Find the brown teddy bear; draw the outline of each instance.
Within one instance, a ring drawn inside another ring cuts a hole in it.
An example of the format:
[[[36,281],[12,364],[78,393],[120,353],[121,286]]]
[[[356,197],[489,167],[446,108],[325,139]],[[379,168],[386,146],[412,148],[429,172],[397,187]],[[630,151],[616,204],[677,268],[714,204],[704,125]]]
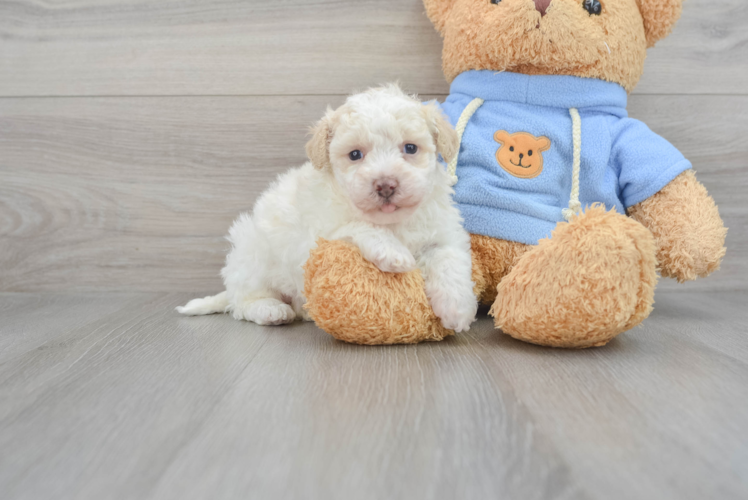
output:
[[[682,0],[424,0],[427,14],[444,38],[443,69],[452,91],[442,107],[462,139],[459,153],[448,167],[455,176],[455,197],[472,239],[473,276],[480,303],[489,306],[497,328],[519,340],[556,347],[596,347],[642,322],[652,310],[657,273],[683,282],[705,276],[717,269],[725,252],[726,231],[715,204],[685,158],[672,145],[626,114],[626,98],[641,76],[647,48],[667,35],[680,15]],[[372,344],[401,343],[438,340],[447,335],[430,312],[418,271],[404,275],[380,273],[345,242],[321,242],[308,261],[306,276],[307,308],[319,326],[343,341]]]

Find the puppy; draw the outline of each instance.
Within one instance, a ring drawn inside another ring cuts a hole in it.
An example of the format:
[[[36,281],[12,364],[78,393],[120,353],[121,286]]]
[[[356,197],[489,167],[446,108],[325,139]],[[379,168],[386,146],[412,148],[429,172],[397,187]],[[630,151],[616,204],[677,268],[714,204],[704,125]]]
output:
[[[405,94],[394,84],[350,96],[338,110],[329,109],[313,130],[313,136],[305,148],[311,161],[282,175],[256,202],[252,215],[242,214],[230,229],[228,238],[233,247],[221,272],[226,290],[215,296],[196,299],[177,309],[181,314],[194,315],[229,312],[237,319],[251,321],[261,325],[275,325],[311,319],[305,309],[303,266],[318,238],[347,240],[358,246],[364,257],[385,273],[403,273],[419,268],[424,278],[427,296],[435,313],[445,328],[459,332],[468,330],[476,315],[477,300],[473,293],[469,234],[462,228],[460,214],[451,199],[450,179],[437,155],[449,160],[457,153],[458,137],[435,104],[423,104]]]

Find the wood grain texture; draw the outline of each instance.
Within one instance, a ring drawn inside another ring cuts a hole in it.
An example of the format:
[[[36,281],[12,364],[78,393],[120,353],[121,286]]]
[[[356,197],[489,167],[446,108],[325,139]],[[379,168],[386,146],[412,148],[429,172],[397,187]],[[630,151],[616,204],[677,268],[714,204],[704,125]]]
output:
[[[0,294],[0,335],[31,336],[24,352],[0,361],[0,484],[4,499],[172,498],[445,499],[463,498],[552,499],[741,499],[748,495],[748,382],[747,293],[669,293],[661,294],[653,314],[642,327],[623,334],[604,348],[580,351],[546,349],[518,342],[493,330],[490,319],[481,319],[468,333],[440,342],[413,346],[365,347],[342,344],[307,322],[283,327],[261,327],[224,316],[184,318],[172,309],[192,296],[184,294]],[[97,310],[107,298],[116,306],[101,315]],[[37,303],[34,316],[14,305]],[[61,319],[58,327],[43,319],[52,313]],[[77,321],[92,316],[88,325]]]
[[[148,3],[135,0],[81,0],[74,2],[45,2],[18,0],[0,3],[0,96],[179,95],[217,95],[340,94],[397,78],[420,93],[446,93],[447,87],[440,69],[441,40],[426,18],[421,0],[302,1],[229,0],[209,2],[194,0],[166,0]],[[674,34],[652,50],[638,93],[715,94],[745,94],[748,60],[746,56],[748,7],[743,0],[689,0]]]
[[[307,127],[323,113],[325,106],[340,104],[341,96],[286,97],[56,98],[0,99],[0,259],[0,291],[69,290],[217,290],[221,285],[218,275],[228,246],[223,238],[232,220],[242,211],[251,209],[255,199],[280,171],[305,162],[304,147]],[[748,97],[706,96],[632,96],[631,115],[641,119],[680,148],[693,162],[700,177],[717,201],[729,228],[728,251],[722,270],[710,278],[686,285],[684,289],[744,289],[748,272],[748,209],[743,199],[748,185]],[[676,287],[674,283],[663,281],[661,287]],[[732,126],[723,125],[727,116]]]
[[[410,91],[443,96],[448,90],[440,69],[441,41],[424,15],[421,0],[217,1],[61,0],[0,1],[0,498],[13,500],[218,498],[403,499],[743,499],[748,497],[748,291],[748,160],[748,29],[748,3],[738,0],[689,0],[675,33],[649,52],[644,77],[630,100],[630,113],[683,150],[716,200],[730,231],[724,268],[711,278],[684,285],[661,281],[652,317],[599,350],[561,351],[523,344],[499,333],[485,316],[467,333],[439,343],[378,348],[343,345],[308,323],[265,328],[221,316],[184,318],[172,309],[195,295],[175,291],[219,289],[227,226],[281,172],[304,161],[305,128],[351,91],[399,78]]]
[[[40,324],[34,315],[18,313],[25,321],[25,332],[46,331],[47,337],[33,349],[0,364],[0,487],[4,498],[145,498],[140,492],[152,486],[177,453],[191,438],[267,340],[267,335],[247,335],[247,324],[236,322],[185,322],[172,308],[183,299],[165,295],[141,294],[139,299],[123,303],[119,294],[107,294],[108,299],[121,306],[116,311],[86,325],[70,328]],[[59,315],[66,320],[96,313],[93,304],[102,297],[78,295],[76,303]],[[0,336],[14,332],[3,325]]]
[[[704,498],[743,498],[748,492],[748,441],[741,424],[748,416],[748,348],[745,326],[748,318],[743,312],[746,294],[675,293],[671,292],[658,295],[654,311],[641,327],[621,335],[604,349],[587,352],[544,349],[538,352],[531,346],[493,333],[480,340],[522,399],[538,428],[554,428],[554,444],[596,498]]]
[[[43,99],[0,100],[0,224],[0,290],[28,289],[24,281],[42,282],[45,289],[105,288],[122,289],[203,289],[217,286],[219,270],[228,247],[223,238],[231,222],[241,211],[250,210],[258,194],[281,172],[305,161],[303,146],[308,126],[322,115],[328,102],[339,103],[342,97],[289,98]]]
[[[55,294],[37,295],[0,293],[0,316],[3,326],[0,338],[0,363],[39,347],[49,340],[49,334],[78,329],[91,329],[93,324],[125,308],[140,307],[143,301],[143,294],[123,293],[111,293],[106,295],[92,294],[86,295],[86,313],[81,315],[70,314],[70,310],[80,309],[83,296],[79,295]],[[33,328],[28,328],[29,317],[33,317]]]

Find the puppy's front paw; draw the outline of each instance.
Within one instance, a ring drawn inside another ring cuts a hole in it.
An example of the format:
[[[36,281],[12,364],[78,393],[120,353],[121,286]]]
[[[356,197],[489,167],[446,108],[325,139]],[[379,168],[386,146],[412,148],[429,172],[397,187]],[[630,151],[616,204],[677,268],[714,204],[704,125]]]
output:
[[[430,299],[432,308],[436,316],[441,319],[442,324],[444,328],[452,330],[458,333],[469,330],[471,323],[475,321],[478,305],[476,297],[472,293],[459,296],[455,296],[447,292],[438,294]]]
[[[400,273],[405,273],[411,271],[416,268],[416,263],[415,259],[409,250],[403,245],[398,246],[383,245],[364,253],[365,257],[383,272]]]

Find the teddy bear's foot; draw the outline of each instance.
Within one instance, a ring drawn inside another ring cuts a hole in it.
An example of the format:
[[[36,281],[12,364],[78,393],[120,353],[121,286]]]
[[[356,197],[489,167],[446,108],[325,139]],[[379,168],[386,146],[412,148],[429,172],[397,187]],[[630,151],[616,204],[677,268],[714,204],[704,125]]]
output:
[[[540,241],[539,245],[523,255],[507,276],[498,285],[498,296],[491,309],[496,327],[515,338],[535,344],[557,347],[580,348],[604,345],[617,335],[639,324],[651,313],[656,282],[656,251],[654,239],[650,232],[636,221],[613,211],[606,212],[603,206],[594,205],[568,223],[562,222],[554,230],[551,238]]]
[[[490,306],[495,302],[497,295],[497,288],[502,279],[507,275],[523,255],[534,247],[526,244],[489,237],[475,234],[471,234],[471,245],[473,272],[472,277],[475,284],[474,292],[481,305]]]
[[[318,326],[336,338],[350,343],[376,345],[385,344],[410,344],[425,341],[438,341],[454,332],[443,327],[430,306],[425,291],[424,281],[419,270],[399,274],[382,272],[372,263],[364,259],[357,247],[347,242],[320,239],[317,248],[312,251],[305,267],[305,294],[307,301],[305,307]]]

